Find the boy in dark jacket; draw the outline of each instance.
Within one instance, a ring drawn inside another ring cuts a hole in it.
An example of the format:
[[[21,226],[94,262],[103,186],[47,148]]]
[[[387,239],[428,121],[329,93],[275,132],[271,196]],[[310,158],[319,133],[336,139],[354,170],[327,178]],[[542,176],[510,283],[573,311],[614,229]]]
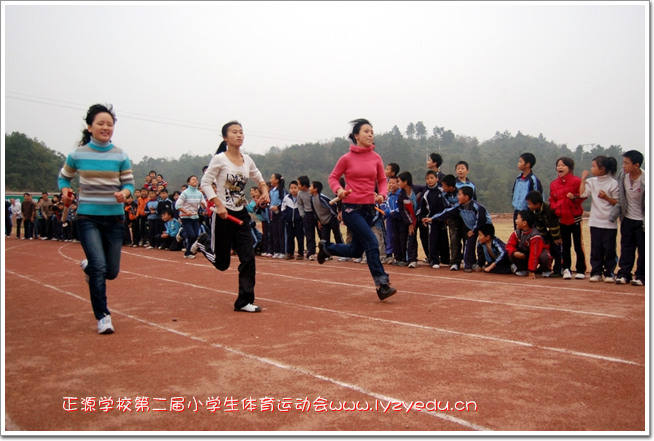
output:
[[[476,244],[479,226],[488,223],[492,223],[489,215],[485,207],[472,199],[474,195],[474,189],[469,186],[462,186],[458,192],[458,204],[439,213],[431,217],[422,218],[423,223],[429,223],[440,220],[455,218],[459,218],[462,222],[460,223],[461,235],[465,238],[464,257],[464,272],[471,272],[476,269]]]
[[[528,209],[534,214],[534,226],[539,232],[543,238],[545,247],[549,252],[553,260],[553,268],[552,272],[546,271],[541,276],[555,278],[562,277],[562,253],[561,246],[562,242],[560,230],[560,221],[548,204],[544,202],[541,192],[534,190],[527,194],[526,199]]]
[[[286,236],[286,260],[294,259],[295,243],[297,239],[298,247],[298,253],[296,259],[301,261],[304,257],[304,230],[303,221],[298,206],[298,200],[297,196],[299,191],[298,182],[294,180],[289,183],[289,192],[284,198],[281,205],[282,215],[285,222]]]
[[[444,211],[447,206],[441,190],[438,184],[439,182],[438,173],[433,170],[428,170],[425,177],[427,185],[420,202],[420,217],[430,217]],[[443,235],[443,229],[446,235],[447,228],[444,221],[437,221],[428,226],[428,248],[425,250],[431,267],[436,269],[440,267],[441,260],[440,259],[440,239]]]

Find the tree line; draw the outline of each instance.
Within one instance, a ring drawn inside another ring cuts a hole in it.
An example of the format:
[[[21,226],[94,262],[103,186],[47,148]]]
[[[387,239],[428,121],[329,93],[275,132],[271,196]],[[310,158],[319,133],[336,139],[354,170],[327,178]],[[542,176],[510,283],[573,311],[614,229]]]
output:
[[[375,135],[376,152],[380,154],[385,164],[392,162],[399,164],[401,171],[410,171],[415,183],[424,183],[427,156],[434,151],[443,157],[442,172],[454,175],[455,164],[464,159],[469,165],[469,178],[476,186],[478,200],[492,213],[512,212],[511,191],[515,179],[519,172],[516,167],[519,155],[529,151],[537,157],[533,171],[543,184],[545,197],[549,197],[549,183],[557,177],[555,166],[556,160],[563,155],[575,160],[575,174],[580,175],[584,169],[590,169],[592,158],[599,155],[613,156],[621,164],[622,147],[618,146],[603,147],[597,144],[589,151],[578,145],[574,150],[547,140],[541,133],[538,137],[498,131],[492,139],[479,143],[477,138],[457,135],[442,127],[434,127],[430,135],[422,122],[409,124],[403,134],[396,125],[388,132]],[[64,155],[49,148],[45,144],[22,133],[5,134],[5,191],[57,192],[57,177],[65,159]],[[338,158],[349,150],[350,141],[344,137],[327,142],[298,144],[283,148],[273,146],[264,154],[250,154],[266,180],[274,173],[281,173],[287,184],[301,175],[323,182],[328,193],[327,179]],[[185,183],[189,175],[201,176],[203,167],[208,164],[215,150],[212,145],[211,151],[204,156],[184,154],[178,159],[144,157],[140,162],[132,164],[136,183],[139,187],[150,170],[162,174],[171,193]]]

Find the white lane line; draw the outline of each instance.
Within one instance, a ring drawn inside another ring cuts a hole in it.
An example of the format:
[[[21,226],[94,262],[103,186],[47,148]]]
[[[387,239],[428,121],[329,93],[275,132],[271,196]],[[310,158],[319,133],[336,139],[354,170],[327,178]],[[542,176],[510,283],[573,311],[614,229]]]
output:
[[[306,309],[321,311],[346,316],[376,321],[408,327],[412,327],[444,333],[458,335],[466,337],[516,345],[548,351],[552,351],[581,357],[639,366],[645,365],[635,361],[595,354],[575,351],[563,348],[550,347],[542,346],[531,343],[491,336],[469,333],[431,326],[374,317],[320,307],[299,304],[258,296],[259,299],[279,304]],[[218,290],[206,286],[193,284],[188,282],[151,276],[127,271],[122,271],[123,273],[174,283],[180,285],[185,285],[194,288],[212,291],[234,296],[237,295],[231,292]],[[328,282],[331,284],[338,284],[350,286],[357,286],[339,282]],[[325,283],[325,280],[318,280],[317,283]],[[276,275],[273,272],[269,275]]]
[[[402,294],[410,294],[431,297],[436,297],[450,300],[506,306],[525,309],[530,309],[551,311],[611,318],[631,320],[637,320],[637,318],[627,317],[606,313],[544,306],[530,305],[507,302],[502,302],[484,299],[470,298],[432,293],[426,293],[402,290]],[[370,287],[370,285],[357,285],[345,282],[333,281],[326,282],[322,279],[311,279],[304,277],[298,277],[287,274],[272,273],[258,270],[256,274],[261,275],[272,276],[305,282],[326,283],[354,288],[363,288]],[[526,286],[502,282],[492,282],[485,282],[486,283],[498,284],[519,287]],[[180,262],[191,265],[206,266],[204,263],[194,262]],[[173,263],[181,263],[175,260],[155,258],[155,260],[165,261]],[[453,278],[439,277],[444,279],[451,280],[460,281],[460,279]],[[432,278],[435,276],[428,276],[416,275],[419,276]],[[141,256],[140,254],[136,254],[128,253],[137,256]],[[226,271],[235,270],[231,268]],[[586,291],[582,289],[578,291]]]
[[[359,386],[329,377],[321,374],[315,373],[310,370],[296,366],[287,364],[267,357],[262,357],[249,353],[221,344],[208,341],[203,338],[181,331],[174,329],[137,317],[131,314],[112,309],[112,314],[121,315],[136,321],[210,346],[219,349],[224,350],[233,354],[278,368],[306,375],[374,398],[380,400],[390,402],[403,402],[403,400],[398,399],[368,390]],[[445,413],[433,412],[428,412],[424,414],[457,424],[473,430],[482,431],[491,431],[492,429],[455,417]],[[7,273],[24,279],[44,287],[69,296],[89,304],[90,300],[81,297],[71,292],[64,290],[52,285],[39,282],[21,274],[16,273],[7,269]]]

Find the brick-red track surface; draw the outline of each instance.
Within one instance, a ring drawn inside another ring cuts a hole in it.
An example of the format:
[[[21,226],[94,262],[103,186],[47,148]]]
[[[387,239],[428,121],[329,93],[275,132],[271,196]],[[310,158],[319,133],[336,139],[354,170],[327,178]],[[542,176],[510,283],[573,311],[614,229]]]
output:
[[[256,303],[265,309],[257,314],[234,312],[238,259],[233,255],[231,268],[220,273],[202,257],[186,261],[180,253],[124,247],[119,278],[108,282],[108,298],[116,333],[98,336],[86,282],[77,263],[84,257],[79,243],[6,239],[3,318],[4,334],[4,435],[15,431],[56,432],[198,432],[278,434],[282,432],[395,434],[473,431],[609,431],[645,433],[649,430],[646,414],[646,288],[575,280],[547,279],[432,269],[423,263],[416,269],[386,266],[398,294],[384,302],[378,301],[367,266],[351,262],[288,261],[257,257]]]

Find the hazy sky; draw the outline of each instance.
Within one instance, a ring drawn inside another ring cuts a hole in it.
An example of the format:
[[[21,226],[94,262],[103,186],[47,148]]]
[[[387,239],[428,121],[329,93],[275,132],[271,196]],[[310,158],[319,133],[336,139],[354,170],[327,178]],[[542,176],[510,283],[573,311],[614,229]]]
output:
[[[67,155],[80,138],[86,108],[97,102],[113,104],[118,118],[113,140],[137,163],[145,156],[177,158],[184,153],[202,155],[214,152],[221,138],[220,127],[234,118],[244,124],[246,152],[263,153],[271,147],[324,141],[347,136],[351,119],[367,117],[379,134],[397,125],[403,133],[410,122],[423,121],[430,134],[435,125],[484,141],[494,136],[495,131],[539,135],[573,149],[580,144],[622,145],[623,149],[649,150],[649,2],[631,2],[293,2],[34,3],[2,1],[3,131],[18,131],[44,142],[49,147]]]

